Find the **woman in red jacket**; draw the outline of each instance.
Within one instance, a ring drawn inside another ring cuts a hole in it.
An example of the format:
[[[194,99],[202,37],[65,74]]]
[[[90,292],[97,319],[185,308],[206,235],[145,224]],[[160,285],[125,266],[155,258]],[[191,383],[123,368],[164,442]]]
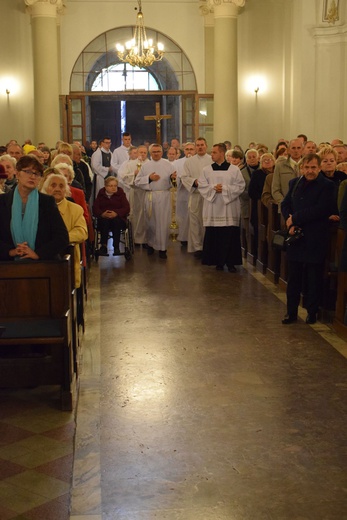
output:
[[[126,220],[130,210],[129,203],[122,188],[118,187],[118,182],[115,177],[110,176],[105,179],[105,187],[100,190],[93,204],[93,214],[98,220],[98,227],[101,237],[101,246],[97,254],[104,256],[108,254],[107,245],[109,233],[111,230],[113,237],[114,256],[120,254],[119,245],[121,230],[126,229]]]

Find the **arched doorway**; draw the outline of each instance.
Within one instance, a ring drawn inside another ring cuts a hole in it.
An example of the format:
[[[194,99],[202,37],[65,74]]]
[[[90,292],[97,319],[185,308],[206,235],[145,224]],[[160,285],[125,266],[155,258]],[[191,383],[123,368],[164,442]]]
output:
[[[195,110],[197,91],[196,78],[188,57],[178,45],[162,33],[146,28],[148,37],[163,43],[165,48],[164,59],[145,69],[134,68],[121,62],[116,53],[116,43],[126,41],[132,38],[133,28],[130,26],[113,29],[100,35],[88,44],[77,59],[72,71],[70,82],[70,94],[65,101],[65,124],[68,141],[99,139],[106,135],[110,135],[115,147],[119,144],[122,131],[132,132],[134,144],[139,144],[145,140],[155,141],[155,123],[151,121],[144,121],[143,116],[155,114],[155,102],[160,102],[161,114],[168,114],[173,117],[162,122],[162,140],[168,140],[174,137],[179,137],[184,140],[194,139],[196,119]]]

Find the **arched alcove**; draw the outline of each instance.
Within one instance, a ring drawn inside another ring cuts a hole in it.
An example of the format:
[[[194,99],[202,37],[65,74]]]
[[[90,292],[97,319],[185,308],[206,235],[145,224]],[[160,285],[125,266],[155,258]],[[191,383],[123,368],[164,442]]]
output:
[[[145,69],[134,68],[121,62],[116,51],[116,44],[125,42],[133,38],[133,26],[126,26],[112,29],[99,35],[84,48],[75,63],[70,77],[70,95],[84,97],[85,117],[73,114],[81,120],[85,120],[85,130],[73,128],[72,132],[78,132],[90,139],[109,134],[116,145],[120,143],[120,134],[125,130],[133,134],[137,145],[145,139],[155,140],[155,124],[148,122],[140,124],[144,116],[154,114],[156,101],[161,103],[161,113],[172,115],[171,119],[162,121],[162,136],[163,140],[181,136],[182,128],[182,94],[187,92],[191,95],[197,92],[196,78],[190,62],[183,50],[171,39],[158,31],[146,27],[147,37],[164,45],[164,58]],[[148,75],[144,86],[133,78],[137,75]],[[115,75],[119,76],[115,82]]]
[[[121,63],[116,51],[116,43],[130,40],[133,36],[133,26],[127,26],[113,29],[101,34],[89,43],[83,50],[76,61],[72,71],[70,82],[70,93],[77,92],[90,92],[96,77],[106,70],[110,70],[110,67]],[[150,28],[146,28],[148,38],[152,38],[154,42],[160,42],[164,44],[165,53],[162,61],[152,63],[154,64],[146,69],[155,79],[159,86],[159,90],[170,91],[196,91],[197,87],[195,75],[190,62],[183,50],[172,40],[165,35]]]

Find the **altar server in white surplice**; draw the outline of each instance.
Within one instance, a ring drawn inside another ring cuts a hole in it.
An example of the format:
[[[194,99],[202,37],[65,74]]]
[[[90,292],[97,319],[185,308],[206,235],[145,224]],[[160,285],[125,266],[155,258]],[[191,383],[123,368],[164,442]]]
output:
[[[206,265],[215,265],[217,270],[224,270],[225,264],[230,272],[236,272],[235,265],[242,264],[240,233],[240,226],[241,206],[239,198],[245,188],[245,181],[238,167],[231,165],[225,161],[225,154],[226,148],[224,143],[220,143],[213,146],[211,154],[213,162],[210,166],[205,167],[199,181],[199,191],[204,199],[203,206],[203,222],[205,229],[202,263]]]
[[[184,152],[185,156],[174,161],[174,166],[177,173],[177,185],[176,208],[176,216],[178,227],[178,235],[177,240],[180,241],[182,246],[187,246],[188,239],[189,219],[188,205],[189,199],[189,191],[187,190],[182,182],[181,178],[184,171],[184,165],[187,159],[195,155],[195,144],[191,142],[187,142],[184,147]]]
[[[202,254],[204,234],[204,229],[202,219],[202,212],[203,200],[198,189],[198,181],[204,167],[210,165],[212,162],[211,156],[207,154],[207,144],[205,138],[198,138],[195,143],[196,147],[196,155],[186,160],[184,167],[184,171],[181,178],[183,184],[190,194],[189,203],[189,220],[188,243],[188,252],[194,252],[194,256],[201,258]]]
[[[129,159],[129,149],[131,145],[131,134],[125,131],[122,135],[122,145],[117,148],[113,151],[112,156],[111,163],[113,168],[116,173],[116,177],[118,175],[119,169],[122,164]]]
[[[119,176],[122,180],[130,205],[130,213],[129,218],[132,224],[132,228],[135,245],[141,245],[145,248],[147,243],[144,209],[145,199],[145,191],[139,187],[135,185],[135,179],[141,168],[144,163],[149,161],[148,156],[147,158],[148,151],[146,146],[142,145],[137,148],[137,152],[138,156],[136,160],[131,160],[123,164],[119,171]]]
[[[119,168],[118,173],[118,187],[121,187],[125,193],[128,200],[130,203],[130,186],[124,182],[124,178],[127,173],[132,171],[132,169],[136,169],[137,160],[138,154],[138,147],[134,146],[130,146],[128,152],[128,160],[124,161]],[[135,163],[135,168],[134,166]]]
[[[112,155],[110,151],[111,143],[111,139],[108,137],[104,137],[100,144],[100,146],[93,154],[91,158],[91,166],[95,176],[94,183],[95,181],[94,199],[96,197],[100,189],[104,188],[104,181],[107,176],[112,175],[116,173],[111,164]]]
[[[147,239],[148,247],[147,251],[148,255],[152,255],[155,249],[159,251],[159,257],[165,259],[167,258],[166,252],[169,238],[169,228],[171,220],[171,197],[170,190],[172,186],[172,179],[176,179],[176,173],[173,164],[162,158],[163,153],[162,146],[158,144],[152,144],[150,147],[151,160],[143,165],[136,177],[135,182],[135,186],[145,190],[145,218],[147,233]]]

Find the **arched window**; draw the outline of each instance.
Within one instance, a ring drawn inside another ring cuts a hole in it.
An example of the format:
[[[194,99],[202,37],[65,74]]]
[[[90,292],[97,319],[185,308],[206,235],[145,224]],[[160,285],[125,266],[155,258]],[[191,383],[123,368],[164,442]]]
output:
[[[157,81],[153,75],[145,69],[134,67],[126,63],[121,63],[114,65],[110,65],[109,67],[102,70],[95,79],[90,90],[103,92],[108,91],[120,91],[133,90],[156,91],[160,90],[160,87]]]
[[[188,57],[178,45],[162,33],[146,27],[147,36],[155,42],[161,41],[164,45],[165,53],[162,61],[156,62],[146,69],[137,69],[126,65],[124,77],[124,63],[120,62],[116,52],[116,43],[130,40],[133,36],[133,27],[129,26],[110,30],[98,36],[85,47],[76,61],[71,75],[70,86],[70,92],[111,91],[141,90],[156,91],[160,90],[173,91],[183,90],[190,91],[197,91],[195,75]]]

